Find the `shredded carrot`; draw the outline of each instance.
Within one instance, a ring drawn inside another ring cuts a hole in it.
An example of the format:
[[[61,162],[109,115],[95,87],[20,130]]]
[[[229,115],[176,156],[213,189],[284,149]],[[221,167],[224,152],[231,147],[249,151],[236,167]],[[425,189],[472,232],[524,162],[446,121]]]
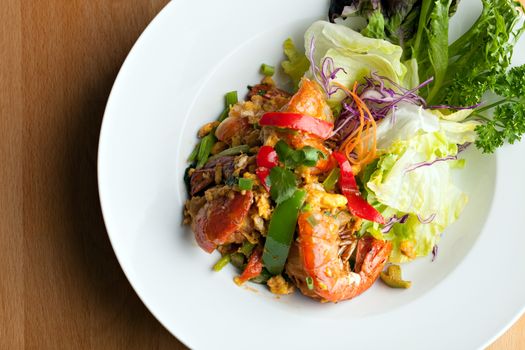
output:
[[[377,148],[377,125],[370,111],[364,102],[359,97],[357,94],[357,80],[353,86],[352,91],[340,83],[335,82],[339,88],[346,92],[348,96],[352,97],[356,104],[359,114],[359,125],[344,141],[340,147],[340,151],[344,153],[354,169],[360,169],[371,162],[376,158]],[[365,121],[365,112],[368,119]]]

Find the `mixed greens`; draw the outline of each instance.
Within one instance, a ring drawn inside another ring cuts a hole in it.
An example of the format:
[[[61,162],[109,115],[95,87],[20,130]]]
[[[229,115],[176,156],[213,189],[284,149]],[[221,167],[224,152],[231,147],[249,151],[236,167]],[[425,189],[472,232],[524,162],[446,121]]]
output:
[[[449,45],[449,21],[456,11],[460,1],[436,0],[381,1],[377,0],[332,0],[328,16],[332,24],[322,21],[315,22],[305,33],[305,56],[301,57],[289,38],[285,43],[285,53],[289,60],[283,62],[283,69],[296,82],[301,70],[308,76],[314,77],[325,88],[331,107],[339,117],[334,127],[339,146],[355,129],[355,121],[358,117],[357,108],[339,86],[349,87],[357,80],[360,84],[356,91],[370,109],[371,115],[378,123],[376,138],[380,156],[362,171],[360,178],[365,197],[390,221],[386,226],[368,221],[362,226],[362,234],[369,233],[376,237],[391,240],[394,246],[390,261],[403,262],[429,254],[436,245],[443,230],[457,219],[468,201],[467,196],[451,183],[451,169],[463,167],[464,160],[458,160],[458,153],[472,144],[485,153],[491,153],[504,144],[519,141],[525,132],[525,66],[509,68],[514,46],[524,30],[523,9],[516,0],[482,0],[483,10],[471,28]],[[309,59],[310,65],[306,65],[305,57]]]
[[[483,8],[482,13],[469,30],[449,45],[449,18],[455,14],[459,1],[445,0],[419,0],[397,1],[362,0],[331,0],[329,18],[342,25],[319,30],[311,27],[312,34],[316,36],[316,63],[321,56],[332,57],[337,67],[362,66],[361,72],[366,71],[387,77],[407,88],[417,87],[419,83],[432,78],[432,82],[419,90],[418,94],[425,99],[429,106],[474,107],[469,119],[482,122],[476,129],[478,136],[474,144],[484,152],[491,153],[506,142],[513,143],[519,140],[525,131],[525,97],[524,90],[525,66],[509,68],[514,46],[524,29],[522,10],[519,2],[510,0],[482,0]],[[356,46],[346,45],[342,38],[348,35],[343,26],[351,28],[354,36],[359,32],[363,37],[352,41]],[[293,66],[293,62],[303,62],[296,53],[284,69],[289,74],[292,65],[296,71],[301,67],[305,68],[304,64]],[[352,80],[353,76],[339,74],[338,78],[342,84]],[[293,52],[293,43],[287,42],[288,53]],[[310,40],[306,36],[306,51],[308,54]],[[380,41],[371,41],[367,38],[384,39]],[[366,60],[361,54],[367,51]],[[329,54],[327,47],[332,50]]]

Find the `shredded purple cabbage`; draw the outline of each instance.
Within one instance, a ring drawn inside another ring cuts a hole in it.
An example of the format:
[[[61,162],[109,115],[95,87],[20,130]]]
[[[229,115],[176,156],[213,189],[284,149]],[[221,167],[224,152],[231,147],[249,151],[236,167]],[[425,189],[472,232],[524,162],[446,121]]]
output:
[[[312,36],[308,58],[310,62],[310,67],[311,73],[314,78],[317,82],[323,89],[329,98],[336,93],[339,88],[331,85],[332,80],[334,80],[339,72],[347,73],[343,68],[339,67],[334,67],[334,60],[330,57],[325,57],[321,63],[321,69],[315,63],[314,57],[315,45],[315,41],[313,36]]]
[[[404,216],[399,217],[396,215],[394,215],[386,222],[381,230],[382,233],[385,234],[389,232],[393,227],[394,224],[398,223],[403,224],[408,220],[409,214],[402,215]]]
[[[484,102],[480,102],[476,104],[471,106],[462,107],[458,106],[442,105],[436,105],[428,106],[425,108],[434,109],[444,109],[457,110],[461,110],[472,109],[477,108],[484,104]]]
[[[430,261],[434,262],[438,254],[438,246],[436,245],[435,244],[432,250],[432,260]]]
[[[428,218],[424,219],[422,219],[418,214],[417,217],[421,224],[428,224],[432,222],[435,218],[437,214],[435,213],[433,214],[431,214]]]
[[[396,106],[399,102],[403,101],[417,105],[426,106],[426,101],[421,97],[416,94],[417,91],[431,82],[433,78],[429,79],[416,87],[412,89],[406,89],[387,77],[381,76],[374,72],[370,77],[366,77],[365,82],[357,86],[357,92],[361,100],[365,102],[374,120],[377,121],[384,119],[390,113],[392,113],[392,122],[395,122],[395,114]],[[349,136],[359,125],[360,114],[354,100],[350,97],[342,102],[342,111],[336,123],[332,136],[337,135],[337,139],[341,142]],[[334,88],[335,93],[339,88]],[[365,114],[365,119],[370,117]],[[387,82],[389,86],[385,86]]]
[[[437,158],[432,161],[416,163],[405,169],[405,173],[407,173],[415,170],[419,168],[424,167],[430,166],[438,162],[454,160],[457,160],[457,155],[453,156],[452,155],[445,157],[441,158]]]
[[[459,144],[457,145],[458,149],[458,154],[466,150],[472,143],[471,142],[467,142],[463,144]]]

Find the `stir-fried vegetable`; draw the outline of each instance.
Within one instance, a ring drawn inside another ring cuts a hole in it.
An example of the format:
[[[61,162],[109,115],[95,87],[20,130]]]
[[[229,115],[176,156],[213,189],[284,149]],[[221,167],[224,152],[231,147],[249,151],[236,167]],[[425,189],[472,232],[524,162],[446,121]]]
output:
[[[263,269],[263,265],[261,260],[262,256],[262,253],[260,249],[255,249],[250,256],[245,268],[241,275],[235,279],[235,283],[242,284],[247,281],[260,275]]]
[[[331,170],[331,171],[324,181],[323,186],[326,191],[330,191],[334,190],[335,186],[337,183],[339,179],[340,175],[340,171],[337,167]]]
[[[238,251],[247,257],[249,257],[256,246],[256,244],[251,243],[248,241],[244,241],[242,245],[239,249]]]
[[[278,165],[279,159],[278,155],[274,148],[270,146],[262,146],[259,150],[256,161],[257,161],[257,166],[259,167],[263,167],[271,169],[272,168]]]
[[[411,282],[403,280],[401,274],[401,269],[399,265],[389,265],[386,272],[381,272],[380,277],[383,282],[392,288],[401,288],[406,289],[411,287]]]
[[[249,151],[249,146],[245,145],[241,145],[229,148],[228,148],[208,158],[209,161],[222,157],[227,156],[232,156],[244,153],[248,153]]]
[[[263,116],[258,123],[262,126],[271,126],[303,131],[319,137],[323,139],[327,139],[333,130],[333,124],[316,118],[298,113],[282,112],[267,112]]]
[[[283,270],[293,238],[299,212],[304,202],[306,195],[305,190],[296,190],[290,198],[277,205],[271,218],[267,235],[262,259],[266,268],[271,274],[276,275],[280,274]]]
[[[344,155],[338,152],[334,152],[333,155],[339,164],[340,172],[339,184],[341,191],[346,197],[348,201],[348,207],[351,213],[356,216],[364,219],[382,224],[386,222],[379,212],[361,197],[350,164]]]
[[[284,168],[278,167],[273,167],[270,171],[270,177],[269,175],[270,185],[270,193],[273,200],[278,204],[279,204],[293,196],[297,188],[295,175],[289,170]]]
[[[242,190],[251,190],[253,186],[253,180],[248,178],[239,178],[238,183],[239,189]]]
[[[275,146],[275,150],[277,154],[280,161],[288,168],[295,168],[301,166],[307,166],[312,167],[316,165],[320,158],[324,159],[328,156],[321,151],[315,148],[310,146],[306,146],[299,150],[295,150],[289,146],[286,142],[280,140]]]
[[[272,66],[266,64],[262,64],[260,69],[262,74],[266,76],[273,76],[275,72],[275,68]]]
[[[217,272],[223,269],[231,260],[230,256],[231,255],[227,254],[223,256],[222,256],[213,267],[213,270]]]
[[[270,190],[270,182],[269,177],[270,173],[270,169],[265,167],[260,167],[256,169],[256,175],[258,178],[261,184],[266,190],[268,193]]]
[[[307,296],[335,302],[352,298],[360,294],[379,278],[392,288],[410,288],[411,282],[402,279],[400,266],[392,264],[383,272],[386,263],[402,263],[432,253],[435,259],[439,240],[444,230],[458,219],[469,198],[453,182],[452,171],[465,165],[460,153],[473,143],[484,152],[492,152],[501,145],[518,141],[525,132],[525,66],[509,68],[514,44],[524,30],[525,17],[517,2],[510,0],[482,0],[483,11],[473,26],[449,46],[449,19],[456,11],[459,0],[417,0],[395,1],[359,0],[331,0],[329,18],[337,24],[317,20],[305,33],[305,55],[288,38],[283,45],[286,57],[281,67],[299,90],[293,95],[276,87],[272,77],[276,68],[261,64],[262,83],[250,89],[247,100],[239,103],[236,90],[225,94],[225,108],[218,121],[204,125],[197,135],[202,138],[189,157],[192,164],[185,172],[184,179],[194,197],[185,206],[185,223],[191,223],[197,242],[206,252],[221,251],[222,257],[212,268],[217,272],[230,263],[243,272],[234,281],[239,284],[249,281],[266,284],[274,294],[289,294],[297,287]],[[488,102],[481,100],[491,92]]]
[[[199,149],[197,153],[197,168],[201,168],[205,165],[208,160],[211,150],[217,139],[214,134],[215,133],[210,133],[202,138],[199,148]]]

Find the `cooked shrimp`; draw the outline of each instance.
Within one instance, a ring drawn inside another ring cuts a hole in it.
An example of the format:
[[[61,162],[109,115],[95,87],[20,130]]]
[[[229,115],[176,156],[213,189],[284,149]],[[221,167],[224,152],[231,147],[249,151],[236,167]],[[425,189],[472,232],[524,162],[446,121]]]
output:
[[[340,237],[338,232],[339,226],[337,219],[332,216],[325,214],[318,209],[303,213],[299,216],[298,223],[299,232],[297,241],[291,250],[287,265],[287,272],[295,281],[302,293],[308,296],[326,301],[336,302],[353,298],[367,290],[379,276],[387,261],[392,248],[391,243],[370,237],[360,238],[357,244],[354,272],[350,270],[348,263],[344,263],[339,254]],[[307,283],[307,278],[311,278],[311,283]]]
[[[334,118],[330,108],[327,103],[325,95],[317,83],[305,78],[304,77],[301,81],[300,87],[296,94],[292,96],[289,102],[285,107],[284,111],[287,112],[300,113],[333,123],[334,122]]]
[[[236,136],[241,137],[250,130],[250,125],[247,117],[228,117],[220,123],[215,132],[217,139],[230,145],[232,144],[232,141]]]
[[[253,201],[253,194],[250,190],[244,194],[237,192],[230,191],[230,192],[216,197],[202,206],[193,219],[193,230],[197,242],[202,249],[210,253],[219,245],[236,242],[239,243],[245,239],[240,231]]]
[[[301,81],[300,87],[296,94],[292,96],[288,104],[284,107],[283,112],[301,113],[313,117],[333,123],[334,119],[332,112],[326,101],[325,95],[321,90],[318,84],[304,77]],[[320,159],[315,167],[310,168],[310,173],[317,174],[331,170],[335,165],[334,160],[329,156],[331,152],[327,147],[325,147],[322,140],[312,135],[301,132],[293,133],[281,132],[279,136],[287,140],[294,148],[299,149],[306,146],[310,146],[320,150],[326,155],[326,159]]]

